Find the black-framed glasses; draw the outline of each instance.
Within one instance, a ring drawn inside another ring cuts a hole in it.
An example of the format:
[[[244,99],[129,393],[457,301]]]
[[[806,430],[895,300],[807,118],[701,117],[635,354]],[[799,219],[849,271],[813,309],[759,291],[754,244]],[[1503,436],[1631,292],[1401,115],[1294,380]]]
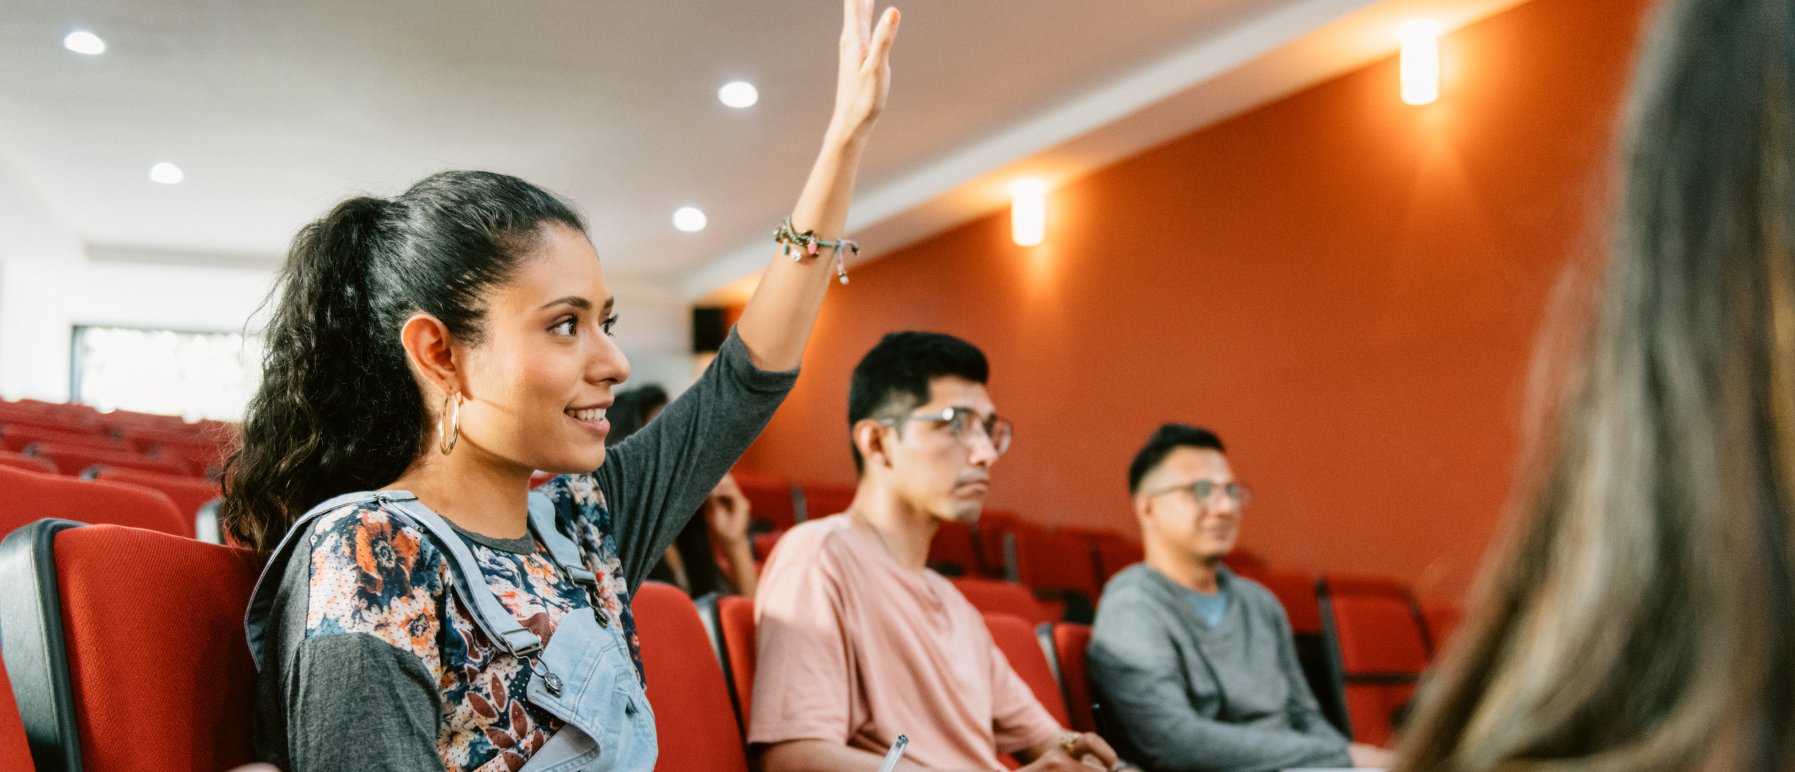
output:
[[[984,416],[972,408],[955,406],[933,413],[913,414],[879,420],[882,424],[895,427],[904,422],[923,421],[945,425],[953,436],[964,444],[969,444],[977,432],[988,438],[999,457],[1007,451],[1013,437],[1013,425],[1007,420],[996,415]]]
[[[1147,493],[1150,497],[1187,490],[1200,503],[1209,501],[1211,497],[1219,493],[1235,504],[1237,508],[1244,510],[1250,503],[1252,499],[1251,491],[1237,482],[1219,483],[1205,478],[1189,483],[1170,486]]]

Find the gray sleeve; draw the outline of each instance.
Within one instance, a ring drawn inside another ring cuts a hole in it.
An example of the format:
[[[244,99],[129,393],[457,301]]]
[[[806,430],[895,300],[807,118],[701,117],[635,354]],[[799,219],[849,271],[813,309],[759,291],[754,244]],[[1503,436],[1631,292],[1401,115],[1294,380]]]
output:
[[[1108,598],[1094,630],[1088,662],[1093,682],[1100,685],[1106,708],[1143,764],[1151,768],[1197,772],[1231,772],[1311,766],[1324,767],[1351,766],[1344,741],[1323,741],[1308,735],[1228,724],[1204,716],[1192,704],[1185,685],[1188,677],[1167,625],[1143,597]]]
[[[377,769],[410,772],[440,772],[444,769],[436,749],[440,696],[421,660],[368,634],[348,633],[312,637],[300,643],[286,692],[288,723],[287,772],[328,772]]]
[[[655,420],[608,452],[608,458],[595,474],[613,518],[613,530],[630,590],[634,591],[710,492],[760,434],[796,380],[797,370],[777,372],[755,368],[744,345],[733,328],[716,356],[692,388],[669,405]]]

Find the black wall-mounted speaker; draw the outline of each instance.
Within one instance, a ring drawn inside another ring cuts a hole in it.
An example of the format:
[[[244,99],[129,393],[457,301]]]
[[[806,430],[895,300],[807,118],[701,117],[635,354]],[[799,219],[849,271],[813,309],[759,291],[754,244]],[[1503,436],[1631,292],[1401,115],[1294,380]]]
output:
[[[727,335],[728,329],[725,308],[716,306],[695,306],[692,310],[692,350],[694,354],[713,353],[719,350]]]

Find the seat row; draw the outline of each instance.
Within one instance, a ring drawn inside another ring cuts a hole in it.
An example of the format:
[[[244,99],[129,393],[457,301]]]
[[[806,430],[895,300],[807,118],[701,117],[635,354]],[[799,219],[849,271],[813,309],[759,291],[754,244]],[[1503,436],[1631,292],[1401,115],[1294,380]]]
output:
[[[232,425],[212,420],[190,424],[177,417],[119,411],[100,413],[85,405],[0,401],[0,451],[41,458],[63,474],[77,474],[97,464],[170,474],[205,477],[214,475],[236,432]]]

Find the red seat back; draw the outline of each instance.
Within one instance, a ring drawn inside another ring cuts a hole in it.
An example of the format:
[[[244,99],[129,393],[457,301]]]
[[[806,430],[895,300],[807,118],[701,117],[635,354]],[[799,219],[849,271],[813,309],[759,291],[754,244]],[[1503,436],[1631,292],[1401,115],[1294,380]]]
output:
[[[952,578],[951,582],[973,607],[984,613],[999,613],[1017,616],[1033,624],[1055,621],[1055,618],[1045,606],[1033,596],[1029,589],[1019,584],[996,580],[976,578]]]
[[[988,508],[981,513],[975,529],[977,546],[979,551],[980,573],[989,577],[1004,577],[1007,570],[1005,554],[1005,535],[1012,532],[1021,519],[1015,512]]]
[[[1046,631],[1051,648],[1055,654],[1058,675],[1062,685],[1070,719],[1069,727],[1079,731],[1097,731],[1093,708],[1094,696],[1089,679],[1086,657],[1092,635],[1092,628],[1087,625],[1061,622],[1052,624]]]
[[[50,474],[58,474],[55,464],[44,458],[7,451],[0,451],[0,466]]]
[[[1400,583],[1374,578],[1329,578],[1324,584],[1324,622],[1337,655],[1353,737],[1356,741],[1386,746],[1392,740],[1391,712],[1410,701],[1430,653],[1419,614],[1410,591]]]
[[[193,517],[186,517],[166,494],[134,485],[31,472],[0,467],[0,510],[0,535],[39,519],[56,518],[86,523],[133,526],[188,537],[193,536]]]
[[[0,620],[7,658],[23,653],[48,666],[27,677],[61,685],[59,689],[29,689],[22,691],[20,707],[26,726],[51,726],[50,734],[32,730],[41,767],[47,757],[78,758],[87,769],[222,769],[252,761],[252,717],[256,674],[245,639],[243,616],[262,561],[256,553],[140,529],[106,525],[76,527],[51,521],[14,532],[0,547],[0,582],[40,588],[39,598],[59,598],[59,612],[48,617],[8,603]]]
[[[16,452],[24,451],[28,446],[42,442],[100,450],[129,451],[129,447],[109,436],[94,430],[58,427],[45,427],[16,422],[0,425],[0,449]]]
[[[51,459],[63,475],[76,475],[96,465],[112,466],[182,476],[190,476],[190,467],[186,462],[171,458],[150,458],[126,449],[111,450],[59,443],[37,442],[30,446],[32,454]]]
[[[965,576],[975,575],[979,564],[972,527],[966,523],[955,521],[943,521],[931,542],[927,560],[931,565],[951,567],[955,574]]]
[[[1140,542],[1131,537],[1119,535],[1113,538],[1106,538],[1098,541],[1097,546],[1100,580],[1106,584],[1114,575],[1130,565],[1144,561],[1144,548]]]
[[[1022,680],[1028,684],[1035,697],[1062,726],[1068,725],[1067,709],[1060,687],[1036,635],[1036,625],[1012,614],[986,613],[983,618],[996,646]]]
[[[1422,606],[1422,611],[1433,652],[1437,656],[1440,652],[1444,651],[1463,618],[1464,610],[1460,603],[1440,601],[1427,603]]]
[[[117,467],[103,466],[95,472],[94,479],[132,484],[160,491],[168,496],[185,516],[192,520],[204,505],[223,496],[219,482],[186,476],[165,474]]]
[[[750,506],[750,517],[768,523],[776,530],[788,529],[796,524],[795,494],[793,486],[787,479],[758,475],[732,472],[738,486]]]
[[[1284,608],[1294,634],[1321,634],[1323,626],[1315,576],[1302,572],[1270,570],[1261,570],[1243,574],[1263,585],[1274,594]]]
[[[1039,590],[1076,591],[1094,603],[1101,592],[1093,544],[1077,535],[1037,528],[1018,528],[1015,532],[1016,579],[1024,585]]]
[[[851,486],[807,484],[801,488],[804,504],[805,520],[814,520],[844,512],[851,506],[855,493],[855,488]]]
[[[10,682],[4,669],[4,663],[0,663],[0,769],[29,772],[34,766],[25,730]]]
[[[745,731],[751,712],[753,686],[757,661],[757,640],[753,601],[739,596],[727,596],[718,599],[718,620],[724,652],[729,664],[732,685]]]
[[[670,584],[644,583],[631,600],[639,634],[648,695],[654,711],[660,751],[656,769],[748,771],[747,759],[721,670],[696,608],[687,594]]]

